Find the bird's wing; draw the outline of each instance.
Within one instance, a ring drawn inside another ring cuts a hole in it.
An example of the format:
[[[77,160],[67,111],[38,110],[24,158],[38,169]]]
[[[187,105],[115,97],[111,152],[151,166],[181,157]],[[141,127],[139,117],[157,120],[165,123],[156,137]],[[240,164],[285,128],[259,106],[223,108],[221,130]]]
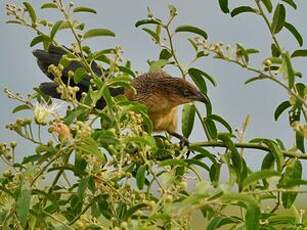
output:
[[[49,79],[54,80],[54,76],[48,72],[48,67],[53,64],[54,65],[58,65],[63,55],[67,53],[63,48],[57,47],[50,45],[48,51],[38,49],[33,51],[33,55],[37,58],[38,65],[42,71]],[[42,92],[52,97],[56,98],[60,98],[60,96],[56,89],[57,89],[58,85],[54,82],[43,82],[39,87]],[[89,88],[90,84],[90,76],[86,75],[82,79],[78,84],[74,84],[74,82],[70,81],[70,86],[78,86],[80,90],[77,94],[77,100],[81,97],[82,92],[87,92]],[[68,84],[68,71],[74,71],[78,68],[82,66],[81,62],[74,61],[69,64],[69,66],[64,69],[62,75],[62,79],[64,83]],[[124,88],[110,88],[111,95],[116,96],[124,93]],[[95,74],[101,77],[102,73],[96,62],[93,62],[91,67]],[[97,104],[97,108],[102,108],[105,106],[105,102],[102,98]]]

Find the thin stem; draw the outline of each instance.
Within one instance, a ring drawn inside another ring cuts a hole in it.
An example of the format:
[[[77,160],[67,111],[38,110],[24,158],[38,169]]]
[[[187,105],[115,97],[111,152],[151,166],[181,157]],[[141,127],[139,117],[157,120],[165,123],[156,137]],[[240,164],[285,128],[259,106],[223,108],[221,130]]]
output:
[[[260,0],[255,0],[255,2],[259,10],[259,12],[261,16],[264,20],[267,26],[268,27],[273,40],[277,48],[281,51],[281,47],[275,35],[272,31],[271,25],[268,18],[267,17],[264,12],[262,7],[260,3]]]
[[[207,138],[209,141],[212,140],[211,135],[210,137],[209,131],[204,123],[203,119],[198,109],[195,107],[196,109],[196,113],[202,125],[202,126]]]
[[[172,16],[169,21],[165,26],[165,27],[167,34],[170,46],[170,49],[177,66],[179,69],[181,73],[183,78],[185,79],[186,75],[186,73],[179,60],[177,57],[174,46],[171,33],[169,29],[169,26],[173,20],[175,16]]]
[[[235,147],[239,148],[252,149],[262,150],[263,151],[270,152],[271,150],[267,147],[263,145],[255,143],[234,143]],[[213,141],[209,141],[207,142],[195,142],[190,144],[190,147],[200,146],[207,147],[218,147],[227,148],[227,147],[223,142]],[[307,160],[307,154],[301,154],[284,151],[283,154],[288,157],[293,158],[295,158]]]

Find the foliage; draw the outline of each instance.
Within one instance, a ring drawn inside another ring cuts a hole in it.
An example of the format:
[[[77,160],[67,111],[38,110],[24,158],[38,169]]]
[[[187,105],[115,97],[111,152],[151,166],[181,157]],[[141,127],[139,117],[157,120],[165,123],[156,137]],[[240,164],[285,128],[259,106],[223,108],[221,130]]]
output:
[[[71,3],[66,4],[61,0],[55,0],[42,5],[41,10],[58,10],[64,17],[58,21],[53,22],[40,18],[30,3],[24,2],[22,6],[7,5],[7,14],[12,18],[9,22],[33,29],[36,35],[30,43],[31,47],[42,44],[46,50],[51,44],[63,48],[66,52],[58,66],[53,65],[48,68],[59,85],[58,91],[69,105],[64,115],[58,113],[53,100],[42,95],[37,88],[29,97],[22,97],[6,89],[7,96],[21,103],[12,113],[24,110],[33,111],[33,118],[19,119],[6,127],[36,145],[32,155],[28,155],[20,163],[15,160],[16,142],[1,143],[0,156],[8,168],[0,176],[0,222],[3,229],[189,229],[191,216],[200,211],[209,229],[217,229],[226,226],[236,229],[305,229],[307,225],[303,210],[297,210],[294,204],[298,193],[306,193],[299,186],[307,183],[302,174],[302,160],[307,159],[303,139],[307,137],[306,112],[306,88],[302,78],[304,73],[296,72],[291,59],[306,56],[307,50],[299,49],[292,52],[285,50],[277,37],[280,31],[287,30],[294,36],[299,46],[303,46],[303,38],[295,27],[287,21],[288,7],[297,8],[295,1],[254,0],[252,5],[241,5],[231,8],[226,0],[218,0],[222,12],[238,18],[242,13],[249,13],[264,20],[270,32],[272,40],[271,55],[265,59],[260,67],[250,66],[250,59],[260,51],[254,48],[246,48],[242,44],[228,45],[207,42],[208,35],[205,30],[191,25],[179,25],[170,30],[178,13],[175,6],[169,5],[169,18],[165,21],[157,17],[149,9],[148,18],[136,21],[136,27],[141,27],[155,42],[159,51],[159,59],[149,61],[151,71],[158,70],[169,64],[178,68],[183,78],[191,79],[202,92],[208,92],[207,84],[217,85],[215,79],[203,70],[196,68],[193,63],[212,57],[237,65],[257,75],[247,80],[246,84],[259,80],[271,80],[284,89],[288,99],[277,106],[274,116],[276,120],[287,110],[289,115],[290,131],[295,134],[294,146],[287,148],[282,141],[258,138],[248,141],[244,141],[244,133],[248,124],[248,117],[239,131],[235,132],[223,117],[214,113],[213,105],[207,105],[207,114],[202,114],[195,105],[185,105],[183,110],[182,133],[188,138],[193,131],[194,120],[199,118],[205,133],[204,140],[182,148],[177,144],[173,144],[168,137],[153,136],[152,125],[144,106],[127,100],[124,96],[111,97],[109,87],[130,87],[130,80],[136,76],[129,61],[124,61],[120,47],[94,51],[83,42],[96,37],[114,37],[115,33],[106,28],[88,29],[85,24],[75,19],[78,13],[96,14],[96,10]],[[85,77],[91,77],[91,89],[77,101],[78,87],[65,84],[61,78],[63,70],[73,61],[83,63],[76,71],[69,73],[70,81],[79,82]],[[195,55],[189,65],[182,64],[175,50],[174,37],[187,33]],[[244,159],[250,148],[261,154],[265,153],[261,168],[253,172]],[[57,39],[57,35],[62,30],[70,30],[75,39],[72,46],[68,48]],[[108,105],[101,111],[94,106],[102,97]],[[50,139],[41,138],[41,129],[49,129]],[[222,168],[228,172],[228,181],[220,181]],[[93,62],[99,63],[101,77],[93,69]],[[263,209],[263,204],[268,200],[272,201],[273,207]],[[280,212],[282,206],[290,211],[286,213]]]

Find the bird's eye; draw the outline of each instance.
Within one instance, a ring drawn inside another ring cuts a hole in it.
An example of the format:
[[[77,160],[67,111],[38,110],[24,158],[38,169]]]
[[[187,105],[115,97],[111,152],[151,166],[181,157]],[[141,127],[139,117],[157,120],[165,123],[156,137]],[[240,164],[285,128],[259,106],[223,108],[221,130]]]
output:
[[[185,89],[183,92],[183,96],[188,97],[186,96],[191,96],[191,94],[190,90]]]

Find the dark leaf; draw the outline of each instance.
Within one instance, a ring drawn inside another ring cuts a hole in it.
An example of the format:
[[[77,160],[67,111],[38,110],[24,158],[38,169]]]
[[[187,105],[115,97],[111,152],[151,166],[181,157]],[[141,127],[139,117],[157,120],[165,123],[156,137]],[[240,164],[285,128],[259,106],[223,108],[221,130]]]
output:
[[[41,9],[48,9],[53,8],[57,8],[57,5],[54,3],[44,3],[41,7]]]
[[[201,36],[206,39],[208,38],[208,37],[207,33],[203,30],[197,27],[188,25],[181,25],[183,26],[178,26],[175,30],[175,32],[190,32]]]
[[[279,182],[278,186],[282,188],[285,186],[287,186],[287,183],[291,183],[292,180],[300,180],[302,177],[302,165],[300,161],[296,159],[292,159],[289,163],[288,161],[288,165],[286,168],[285,172]],[[290,208],[294,202],[297,196],[297,193],[293,192],[284,192],[286,193],[282,193],[282,202],[284,207],[286,208]]]
[[[251,78],[244,82],[245,85],[246,83],[246,85],[250,83],[258,80],[263,80],[268,78],[262,75],[259,75],[259,76]]]
[[[115,33],[114,33],[111,31],[107,29],[101,28],[97,28],[99,29],[92,29],[88,31],[84,34],[83,39],[87,39],[100,36],[108,36],[115,37]]]
[[[227,14],[228,12],[229,14],[228,0],[219,0],[219,5],[222,11]]]
[[[208,118],[205,118],[203,122],[205,126],[208,131],[210,136],[212,139],[216,139],[218,135],[218,132],[215,124],[214,121]]]
[[[271,48],[271,52],[273,57],[278,57],[282,54],[281,53],[278,47],[273,43],[272,42]]]
[[[249,12],[256,13],[257,11],[253,8],[249,6],[241,6],[239,7],[238,7],[232,10],[231,12],[231,16],[234,17],[237,15],[242,14],[240,13],[245,13]]]
[[[35,24],[37,19],[37,17],[34,9],[30,3],[28,2],[23,2],[23,4],[28,12],[33,24]]]
[[[186,104],[185,106],[184,104],[182,115],[182,131],[183,135],[187,138],[189,137],[192,131],[194,123],[195,113],[196,109],[194,104]]]
[[[265,6],[269,13],[271,13],[273,8],[271,0],[261,0],[262,2]]]
[[[301,152],[305,153],[305,137],[301,134],[302,133],[296,132],[296,146]]]
[[[295,37],[299,44],[299,46],[302,46],[303,44],[303,39],[301,35],[295,27],[291,24],[287,22],[285,22],[285,25],[284,25],[287,30]]]
[[[160,25],[161,23],[162,22],[156,19],[143,19],[145,20],[140,20],[136,22],[135,26],[138,27],[142,25],[151,24],[153,24]]]
[[[26,104],[22,104],[24,105],[20,105],[14,108],[12,112],[12,113],[16,113],[23,110],[28,110],[32,108],[28,105]]]
[[[81,12],[93,13],[96,14],[97,13],[96,10],[91,8],[85,7],[79,6],[81,7],[77,7],[73,9],[73,11],[74,13]]]
[[[82,82],[82,79],[86,76],[87,72],[83,67],[78,67],[80,68],[77,68],[74,74],[74,81],[77,85],[81,80]]]
[[[212,114],[208,116],[208,118],[216,121],[223,125],[230,133],[232,133],[232,129],[230,125],[221,117],[215,114]]]
[[[279,33],[282,29],[285,23],[286,17],[286,12],[285,8],[283,4],[278,4],[274,12],[273,19],[272,23],[271,28],[272,33],[275,34]]]
[[[167,49],[162,49],[162,51],[160,53],[159,59],[169,60],[173,55],[172,56],[172,52],[171,54]]]
[[[296,3],[292,0],[281,0],[286,3],[295,9],[297,9],[297,7]]]
[[[141,165],[138,169],[136,175],[136,180],[137,186],[141,191],[143,188],[145,183],[145,179],[146,167],[145,165]]]
[[[53,26],[50,33],[50,40],[54,40],[54,38],[57,32],[60,28],[61,26],[64,22],[61,20],[59,21],[57,21]]]
[[[241,221],[237,218],[233,217],[221,216],[217,216],[213,218],[212,219],[209,223],[207,230],[216,230],[223,226],[230,224],[234,224],[235,223],[239,224]]]
[[[282,56],[285,62],[286,70],[287,68],[287,73],[288,85],[290,89],[292,89],[294,85],[295,81],[295,74],[291,61],[291,59],[288,53],[283,53]]]
[[[158,34],[154,31],[151,30],[147,28],[143,28],[142,30],[149,34],[154,40],[154,41],[158,43],[160,41],[160,37],[159,34]]]
[[[291,107],[291,105],[289,101],[285,101],[281,103],[276,109],[274,115],[275,121],[277,121],[280,116],[287,108]]]
[[[31,195],[31,191],[28,189],[22,189],[16,202],[16,213],[19,220],[22,226],[25,227],[27,222],[30,207]]]
[[[279,172],[281,172],[283,168],[284,162],[285,162],[283,153],[280,147],[275,142],[266,139],[262,141],[268,146],[268,147],[273,155],[275,159],[277,164],[277,168]]]
[[[307,49],[302,49],[304,50],[297,50],[293,52],[291,56],[292,58],[297,57],[307,57]]]

